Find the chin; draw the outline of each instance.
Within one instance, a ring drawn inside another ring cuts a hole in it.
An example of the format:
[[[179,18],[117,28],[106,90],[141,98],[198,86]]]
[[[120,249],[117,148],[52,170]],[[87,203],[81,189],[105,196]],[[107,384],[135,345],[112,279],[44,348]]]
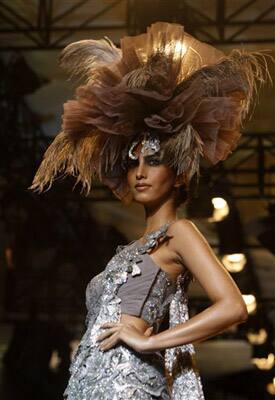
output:
[[[150,202],[153,200],[147,195],[141,194],[137,193],[139,194],[134,194],[133,198],[134,200],[135,201],[139,203],[145,203]]]
[[[144,205],[149,205],[158,204],[162,202],[162,199],[160,198],[156,198],[147,194],[143,193],[135,193],[133,197],[133,200],[137,203]]]
[[[142,203],[147,202],[152,200],[150,194],[148,197],[148,194],[143,193],[139,193],[135,191],[134,190],[133,196],[133,200],[137,202],[141,202]]]

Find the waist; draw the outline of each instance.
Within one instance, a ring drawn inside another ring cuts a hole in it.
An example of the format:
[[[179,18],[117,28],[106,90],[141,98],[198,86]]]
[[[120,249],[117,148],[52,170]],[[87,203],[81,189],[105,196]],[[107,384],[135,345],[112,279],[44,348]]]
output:
[[[140,333],[144,334],[145,332],[150,326],[148,322],[141,318],[127,314],[122,313],[121,316],[120,322],[125,324],[130,325],[136,328]]]

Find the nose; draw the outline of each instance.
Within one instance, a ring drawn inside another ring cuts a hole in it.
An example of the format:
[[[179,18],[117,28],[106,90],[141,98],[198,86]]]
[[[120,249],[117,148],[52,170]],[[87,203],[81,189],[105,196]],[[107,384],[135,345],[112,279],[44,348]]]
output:
[[[139,161],[138,165],[136,169],[136,179],[141,179],[146,177],[146,170],[144,162],[143,157],[139,157]]]

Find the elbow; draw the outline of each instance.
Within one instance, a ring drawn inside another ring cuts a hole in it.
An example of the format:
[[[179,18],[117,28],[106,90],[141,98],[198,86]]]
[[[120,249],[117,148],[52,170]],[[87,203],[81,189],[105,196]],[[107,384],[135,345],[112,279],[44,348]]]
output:
[[[249,317],[249,315],[248,311],[247,306],[243,298],[243,296],[241,301],[240,308],[240,323],[243,323],[247,321]]]
[[[244,302],[241,302],[238,306],[232,307],[233,313],[233,319],[235,323],[243,323],[247,321],[249,316],[246,305]]]
[[[246,305],[245,308],[240,312],[239,317],[239,321],[237,322],[242,323],[243,323],[247,321],[249,316]]]
[[[246,305],[242,298],[240,300],[222,301],[221,308],[221,310],[224,316],[224,319],[229,326],[246,322],[248,319],[248,313]]]

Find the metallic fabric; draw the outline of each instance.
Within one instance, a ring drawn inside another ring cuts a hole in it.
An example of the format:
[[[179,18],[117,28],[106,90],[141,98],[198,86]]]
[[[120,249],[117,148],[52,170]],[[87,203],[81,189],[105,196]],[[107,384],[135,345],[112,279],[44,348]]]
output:
[[[86,295],[86,303],[88,311],[86,321],[86,329],[70,367],[70,378],[64,394],[64,399],[69,400],[151,400],[155,399],[168,400],[204,400],[200,379],[193,366],[179,363],[183,361],[178,355],[190,356],[194,354],[192,344],[165,350],[165,358],[159,351],[148,354],[142,354],[135,351],[124,343],[119,344],[109,350],[101,351],[95,339],[105,329],[99,327],[105,322],[119,322],[121,315],[121,299],[117,295],[118,287],[126,282],[128,274],[137,271],[137,266],[142,254],[157,245],[159,237],[165,236],[169,223],[146,235],[144,244],[135,241],[125,246],[118,246],[116,253],[106,266],[105,270],[93,278],[87,286]],[[164,283],[169,284],[165,271],[161,269],[144,305],[144,316],[148,322],[154,326],[154,332],[157,333],[159,325],[169,308],[169,316],[170,326],[183,322],[188,318],[187,304],[180,297],[187,274],[177,278],[177,290],[163,302]]]
[[[172,390],[171,399],[176,400],[184,399],[193,400],[204,400],[204,396],[201,379],[199,373],[196,363],[195,356],[195,349],[192,343],[188,343],[181,346],[165,349],[165,362],[166,372],[172,383]],[[183,274],[179,275],[177,281],[177,289],[170,304],[169,311],[169,327],[186,322],[189,318],[188,305],[187,288],[191,278],[187,269]]]

